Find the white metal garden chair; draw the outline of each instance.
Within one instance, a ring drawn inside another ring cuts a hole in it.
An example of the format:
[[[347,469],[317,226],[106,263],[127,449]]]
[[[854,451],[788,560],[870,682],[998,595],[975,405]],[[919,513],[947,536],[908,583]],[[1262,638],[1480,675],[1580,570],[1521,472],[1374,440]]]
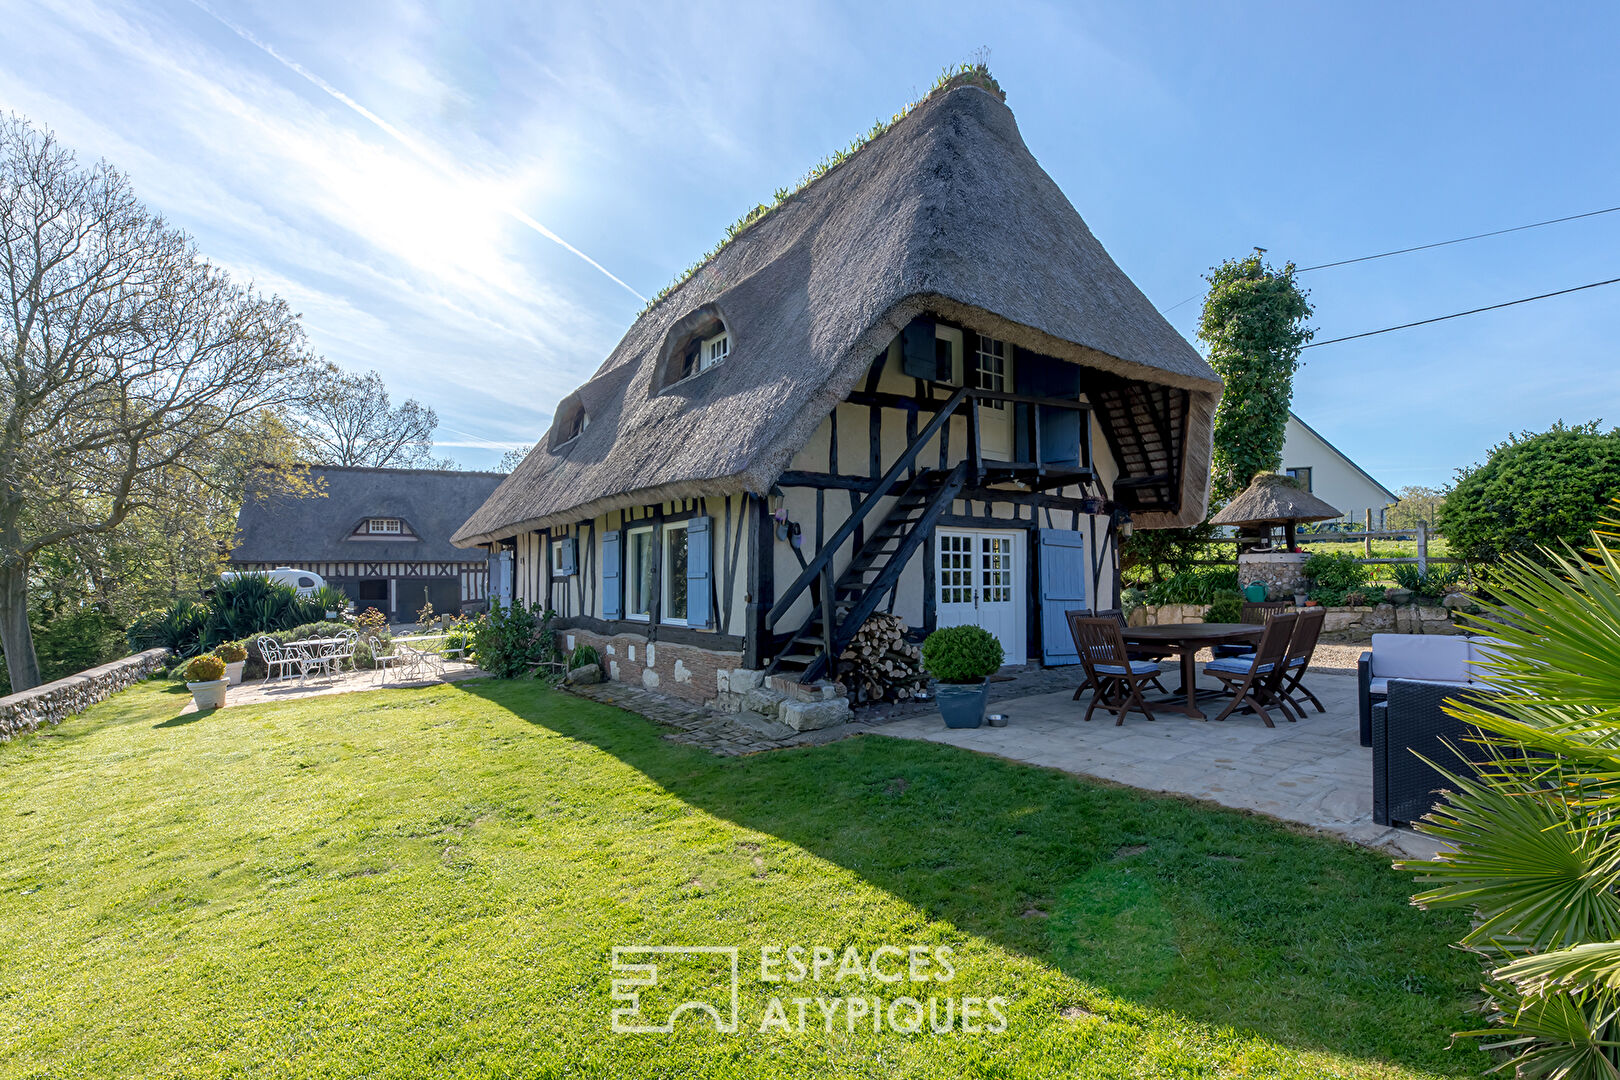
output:
[[[301,657],[295,653],[285,649],[271,637],[266,636],[258,639],[258,649],[267,669],[266,681],[280,681],[290,676],[295,669],[301,673]]]

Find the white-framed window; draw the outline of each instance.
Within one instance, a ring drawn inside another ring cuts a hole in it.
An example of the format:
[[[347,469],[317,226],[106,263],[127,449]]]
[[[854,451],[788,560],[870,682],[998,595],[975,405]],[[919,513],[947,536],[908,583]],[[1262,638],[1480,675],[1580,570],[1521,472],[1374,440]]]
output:
[[[660,614],[660,622],[684,625],[688,619],[688,527],[686,522],[677,522],[664,525],[662,537],[662,590]]]
[[[370,518],[368,522],[367,533],[375,535],[397,535],[402,532],[401,519],[393,518]]]
[[[726,359],[729,354],[729,333],[723,330],[721,333],[705,339],[701,342],[697,368],[699,372],[705,371]]]
[[[972,384],[975,388],[1005,393],[1010,392],[1009,377],[1008,348],[1006,343],[996,339],[980,336],[977,343]],[[1007,403],[1003,401],[988,401],[983,404],[996,409],[1006,409]]]
[[[653,591],[654,531],[651,525],[628,530],[625,534],[625,612],[628,619],[650,620]]]

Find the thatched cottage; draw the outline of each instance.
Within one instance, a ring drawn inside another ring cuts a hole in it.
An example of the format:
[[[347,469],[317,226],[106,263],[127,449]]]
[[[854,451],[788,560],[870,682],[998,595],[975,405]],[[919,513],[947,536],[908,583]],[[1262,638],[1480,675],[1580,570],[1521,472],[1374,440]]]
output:
[[[349,596],[358,611],[375,607],[395,623],[413,622],[427,604],[439,615],[482,609],[487,601],[491,561],[487,551],[466,551],[451,545],[452,530],[494,493],[504,474],[450,470],[351,467],[310,465],[307,494],[263,493],[254,482],[241,506],[229,566],[234,571],[260,572],[280,568],[312,571]]]
[[[453,537],[457,545],[510,551],[512,579],[493,587],[556,609],[559,628],[601,650],[614,676],[702,700],[760,670],[810,681],[826,676],[853,632],[876,610],[898,614],[918,637],[940,626],[976,622],[1001,638],[1010,663],[1076,661],[1063,611],[1117,606],[1117,540],[1123,530],[1193,524],[1206,512],[1212,416],[1220,379],[1115,264],[1026,146],[995,82],[971,75],[942,86],[882,134],[760,217],[640,316],[595,375],[559,405],[550,432]]]

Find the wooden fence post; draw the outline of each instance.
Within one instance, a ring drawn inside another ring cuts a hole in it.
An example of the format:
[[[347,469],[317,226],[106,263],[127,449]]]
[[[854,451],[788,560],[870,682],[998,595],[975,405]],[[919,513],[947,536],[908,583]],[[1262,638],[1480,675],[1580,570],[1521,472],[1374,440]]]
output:
[[[1417,559],[1418,571],[1420,575],[1426,575],[1427,571],[1428,551],[1428,532],[1426,523],[1420,521],[1417,526]]]
[[[1372,508],[1366,508],[1364,515],[1364,533],[1370,534],[1372,530]],[[1364,549],[1364,558],[1372,558],[1372,539],[1370,535],[1364,535],[1363,543]]]

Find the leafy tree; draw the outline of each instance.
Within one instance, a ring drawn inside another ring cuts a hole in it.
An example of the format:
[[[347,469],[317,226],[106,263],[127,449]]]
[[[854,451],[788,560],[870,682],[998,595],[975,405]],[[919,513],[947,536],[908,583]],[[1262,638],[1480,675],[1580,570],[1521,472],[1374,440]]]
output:
[[[1459,909],[1473,917],[1473,927],[1460,943],[1480,956],[1492,976],[1487,1002],[1493,1028],[1465,1035],[1487,1037],[1514,1056],[1500,1067],[1518,1077],[1611,1078],[1620,1073],[1620,890],[1613,870],[1620,857],[1620,551],[1611,535],[1620,520],[1610,516],[1608,534],[1586,534],[1593,548],[1588,557],[1566,544],[1529,556],[1509,554],[1492,589],[1499,601],[1474,626],[1494,638],[1495,661],[1484,675],[1494,691],[1487,710],[1465,695],[1447,705],[1448,712],[1486,732],[1491,761],[1452,776],[1443,802],[1419,827],[1453,847],[1435,861],[1400,864],[1428,887],[1414,899],[1420,906]]]
[[[454,468],[454,462],[433,457],[433,436],[438,424],[435,410],[410,398],[395,408],[381,376],[375,370],[359,376],[329,363],[311,368],[304,379],[296,408],[290,414],[290,425],[307,444],[311,462],[342,466],[427,468]]]
[[[1152,530],[1138,529],[1120,543],[1121,572],[1131,580],[1157,585],[1172,577],[1192,571],[1201,564],[1231,557],[1231,547],[1212,543],[1216,529],[1206,521],[1190,527]]]
[[[533,446],[510,449],[504,453],[497,466],[496,471],[509,474],[515,470],[533,449]]]
[[[1219,507],[1241,492],[1258,472],[1275,472],[1280,466],[1294,374],[1299,364],[1299,352],[1315,333],[1303,325],[1314,311],[1295,281],[1292,262],[1279,271],[1262,261],[1264,249],[1239,260],[1228,260],[1205,275],[1210,284],[1197,334],[1207,347],[1209,361],[1226,383],[1215,417],[1211,483],[1212,504]]]
[[[248,417],[290,401],[308,356],[298,318],[282,300],[244,288],[199,256],[190,240],[140,204],[125,177],[103,161],[86,169],[50,135],[15,117],[0,118],[0,642],[14,689],[35,687],[41,675],[28,614],[30,568],[41,553],[88,537],[114,535],[138,512],[173,502],[176,475],[204,478]]]
[[[1486,462],[1460,471],[1439,512],[1439,523],[1454,556],[1489,565],[1515,554],[1545,564],[1547,550],[1560,550],[1563,542],[1578,542],[1597,524],[1601,508],[1620,493],[1620,428],[1602,432],[1595,421],[1570,427],[1558,422],[1547,432],[1515,434],[1492,449]]]
[[[1446,498],[1445,492],[1436,488],[1420,486],[1407,486],[1399,489],[1399,500],[1385,511],[1385,523],[1387,528],[1394,530],[1415,529],[1420,522],[1432,529],[1436,528],[1440,509]]]

